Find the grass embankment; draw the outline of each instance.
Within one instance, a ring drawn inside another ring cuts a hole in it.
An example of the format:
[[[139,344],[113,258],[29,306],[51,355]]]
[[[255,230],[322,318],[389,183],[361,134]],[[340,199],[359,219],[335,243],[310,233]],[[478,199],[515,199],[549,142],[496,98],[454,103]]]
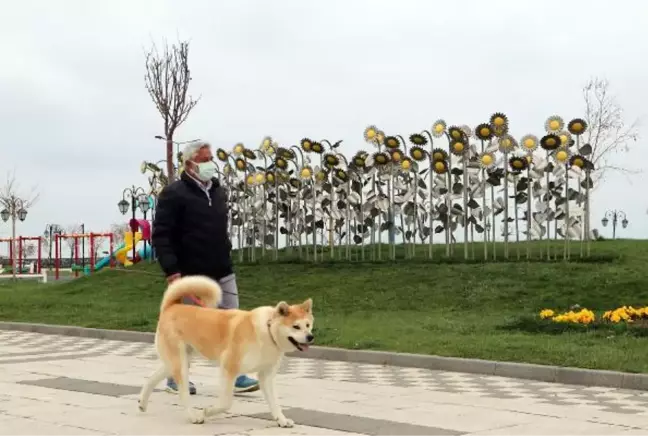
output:
[[[295,302],[313,296],[318,344],[357,349],[373,349],[629,371],[648,372],[648,349],[645,339],[622,331],[594,328],[583,331],[545,332],[518,320],[536,314],[542,308],[566,309],[575,304],[600,312],[623,305],[648,306],[648,241],[607,241],[593,243],[594,259],[588,262],[533,262],[519,261],[464,264],[460,261],[428,261],[424,259],[427,247],[418,247],[419,259],[379,263],[359,263],[339,261],[316,265],[300,263],[266,263],[236,266],[243,308],[276,303],[281,300]],[[154,331],[164,283],[157,265],[138,265],[127,270],[109,270],[70,282],[42,285],[31,283],[0,283],[0,320],[76,325],[88,327]],[[462,256],[461,246],[456,248],[457,257]],[[439,246],[437,260],[444,249]],[[479,258],[481,246],[475,250]]]

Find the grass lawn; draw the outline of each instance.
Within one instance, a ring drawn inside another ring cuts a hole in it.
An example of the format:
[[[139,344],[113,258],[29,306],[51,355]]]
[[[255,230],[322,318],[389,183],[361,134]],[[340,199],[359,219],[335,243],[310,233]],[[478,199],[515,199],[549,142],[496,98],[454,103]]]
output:
[[[383,350],[641,372],[648,372],[648,344],[645,338],[618,330],[592,329],[585,331],[545,332],[509,328],[522,317],[536,315],[539,310],[547,307],[564,310],[575,304],[600,312],[623,305],[648,306],[648,241],[601,241],[593,243],[594,261],[578,262],[578,243],[574,243],[575,261],[463,263],[459,261],[428,261],[424,259],[427,247],[418,247],[419,258],[388,263],[333,262],[318,265],[286,262],[238,265],[236,269],[243,308],[276,303],[281,300],[295,302],[313,296],[318,344],[348,348]],[[72,281],[44,285],[33,283],[0,282],[0,320],[61,324],[103,328],[154,331],[164,282],[156,265],[145,264],[124,270],[108,270]],[[443,250],[443,246],[437,246],[437,260]],[[481,246],[476,246],[477,257],[482,253]],[[462,255],[461,247],[457,247],[457,257]]]

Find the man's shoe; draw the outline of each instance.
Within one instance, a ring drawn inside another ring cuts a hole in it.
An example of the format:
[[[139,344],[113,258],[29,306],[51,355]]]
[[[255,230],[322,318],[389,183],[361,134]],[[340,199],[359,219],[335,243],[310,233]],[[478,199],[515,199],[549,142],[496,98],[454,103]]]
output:
[[[173,394],[177,394],[178,392],[178,388],[177,384],[173,378],[168,378],[167,380],[166,391]],[[195,395],[197,392],[195,385],[191,382],[189,382],[189,391],[190,395]]]
[[[258,381],[249,377],[245,375],[241,375],[236,379],[234,393],[244,393],[253,392],[259,390],[259,385]]]

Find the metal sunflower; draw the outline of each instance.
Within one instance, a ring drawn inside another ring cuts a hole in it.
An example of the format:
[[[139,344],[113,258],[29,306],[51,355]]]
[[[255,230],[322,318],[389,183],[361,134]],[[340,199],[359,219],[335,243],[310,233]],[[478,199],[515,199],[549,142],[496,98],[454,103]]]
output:
[[[548,117],[545,123],[545,130],[549,133],[557,133],[564,128],[564,121],[561,116],[555,115],[551,115],[553,116]]]
[[[583,134],[587,129],[587,124],[585,120],[578,118],[576,118],[571,120],[568,124],[568,131],[574,135],[579,136]]]
[[[348,179],[348,173],[343,169],[339,168],[335,170],[334,175],[337,179],[343,182],[346,182]]]
[[[307,152],[313,151],[312,150],[312,141],[308,138],[304,138],[300,141],[300,145],[303,150]]]
[[[462,139],[460,140],[455,140],[451,141],[450,146],[450,147],[452,154],[459,156],[463,155],[465,151],[466,153],[467,148],[467,144]]]
[[[509,166],[512,171],[516,173],[518,173],[524,170],[528,167],[528,162],[526,158],[524,157],[518,156],[514,156],[509,159]]]
[[[490,152],[484,152],[479,155],[478,159],[480,167],[484,168],[485,169],[489,169],[495,166],[496,160],[494,153]]]
[[[299,176],[301,180],[310,180],[313,175],[313,169],[309,166],[305,166],[301,168],[299,172]]]
[[[328,168],[332,168],[337,166],[338,164],[339,166],[340,161],[339,157],[334,153],[328,153],[324,155],[324,163]]]
[[[529,153],[530,153],[536,150],[539,144],[538,137],[532,134],[528,134],[524,136],[523,136],[521,140],[521,145],[523,149]]]
[[[272,147],[272,139],[270,136],[266,136],[262,141],[261,146],[262,151],[266,152],[267,153]]]
[[[574,154],[576,155],[571,156],[569,160],[569,164],[571,168],[572,167],[575,166],[579,168],[584,169],[587,161],[585,157],[579,154]]]
[[[296,158],[295,157],[295,152],[292,150],[285,148],[278,148],[277,151],[277,156],[279,156],[283,158],[288,160]]]
[[[322,154],[324,150],[324,148],[322,144],[318,142],[312,142],[311,147],[312,151],[318,154]]]
[[[432,151],[432,160],[434,161],[447,160],[448,158],[448,154],[445,150],[438,148],[437,148]]]
[[[373,155],[373,158],[374,162],[378,165],[385,165],[389,163],[390,161],[390,155],[384,152],[377,152]]]
[[[246,148],[243,152],[244,157],[250,160],[253,160],[257,158],[256,154],[253,150],[247,149]]]
[[[375,125],[371,125],[364,129],[364,138],[366,142],[372,142],[375,140],[378,133],[378,129]]]
[[[290,178],[289,183],[292,187],[297,189],[301,188],[302,184],[300,180],[296,178]]]
[[[448,169],[448,162],[444,160],[439,160],[441,161],[435,161],[433,164],[433,169],[435,173],[439,174],[443,174],[447,173]]]
[[[541,140],[540,141],[540,146],[544,149],[548,151],[556,150],[556,149],[560,147],[561,140],[560,139],[557,135],[553,134],[550,134],[543,136]]]
[[[326,181],[328,178],[329,172],[323,169],[319,169],[315,174],[315,180],[319,183]]]
[[[275,176],[274,172],[270,171],[267,171],[265,175],[266,182],[269,184],[274,184],[275,180]]]
[[[465,136],[463,131],[459,127],[455,126],[452,126],[448,128],[448,133],[451,139],[454,140],[462,140]]]
[[[437,138],[442,136],[445,133],[447,125],[445,121],[443,119],[439,119],[433,123],[432,130],[432,135]]]
[[[513,137],[509,135],[503,135],[503,136],[499,138],[498,145],[499,150],[504,153],[509,153],[515,150],[518,144],[517,143]]]
[[[489,121],[491,126],[494,130],[501,130],[503,127],[508,125],[508,119],[506,115],[502,113],[497,112],[492,115],[491,116]]]
[[[360,168],[364,168],[366,165],[366,160],[368,155],[366,152],[362,151],[358,151],[354,156],[352,160],[353,164],[357,167]]]
[[[216,155],[219,160],[223,162],[226,162],[228,159],[229,155],[224,149],[220,148],[218,148],[216,152]]]
[[[411,143],[417,146],[423,146],[427,144],[428,143],[428,139],[424,136],[420,134],[411,134],[409,140],[410,138]]]
[[[561,143],[561,147],[568,147],[572,144],[572,139],[571,135],[568,131],[564,130],[560,132],[556,135],[560,138]]]
[[[255,175],[255,185],[258,186],[263,185],[266,181],[266,174],[263,172],[257,172]]]
[[[379,130],[376,135],[375,143],[376,141],[376,143],[381,145],[384,144],[385,136],[384,132]]]
[[[392,136],[388,136],[384,138],[384,143],[387,148],[394,149],[398,148],[400,146],[400,142],[397,137]]]
[[[275,166],[280,169],[283,170],[287,169],[288,165],[288,161],[283,157],[281,156],[277,156],[275,159]]]
[[[404,157],[400,163],[400,166],[403,171],[408,171],[412,168],[414,164],[412,160],[408,157]]]
[[[475,130],[475,135],[478,139],[483,140],[488,140],[492,139],[493,135],[493,131],[490,125],[486,123],[482,123],[477,126]]]
[[[235,162],[236,169],[239,171],[244,171],[246,168],[246,163],[244,159],[242,158],[237,158]]]
[[[425,150],[423,148],[416,146],[415,146],[411,148],[409,153],[412,159],[416,161],[421,161],[425,159],[427,154]]]
[[[393,162],[396,163],[400,162],[403,160],[404,156],[403,152],[399,149],[393,149],[388,153],[390,153],[390,157]]]
[[[564,148],[560,148],[555,152],[553,156],[555,161],[562,164],[566,164],[569,160],[570,156],[570,153],[568,149]]]
[[[238,156],[242,154],[245,150],[245,148],[243,144],[241,143],[237,143],[233,148],[232,154],[235,156]]]

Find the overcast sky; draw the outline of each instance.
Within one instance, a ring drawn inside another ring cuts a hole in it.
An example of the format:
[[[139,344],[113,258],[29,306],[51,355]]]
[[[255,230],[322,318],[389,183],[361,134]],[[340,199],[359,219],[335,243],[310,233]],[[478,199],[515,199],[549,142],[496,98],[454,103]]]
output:
[[[104,231],[113,223],[126,221],[116,208],[125,187],[147,183],[139,171],[140,161],[164,159],[164,144],[153,137],[162,134],[162,123],[144,87],[144,48],[163,39],[191,38],[190,66],[194,77],[190,93],[203,98],[175,137],[180,141],[200,137],[227,149],[239,141],[256,148],[266,134],[289,146],[305,136],[343,141],[345,153],[366,147],[362,137],[365,126],[375,124],[388,133],[408,134],[428,128],[439,117],[451,124],[478,125],[498,110],[508,115],[513,136],[533,133],[541,137],[546,117],[556,113],[567,119],[583,115],[582,86],[592,76],[607,77],[629,120],[646,117],[648,62],[648,1],[461,1],[403,0],[251,1],[141,0],[133,1],[1,0],[0,50],[4,57],[0,71],[0,176],[15,170],[24,194],[36,185],[41,197],[19,228],[21,235],[41,234],[47,223],[85,223],[87,230]],[[643,239],[648,233],[647,198],[639,188],[648,182],[647,172],[631,178],[612,174],[597,191],[592,219],[598,223],[605,210],[616,208],[626,211],[631,225],[619,235]],[[618,166],[647,167],[646,127],[633,152],[614,157]],[[10,226],[0,222],[0,237],[10,233]]]

